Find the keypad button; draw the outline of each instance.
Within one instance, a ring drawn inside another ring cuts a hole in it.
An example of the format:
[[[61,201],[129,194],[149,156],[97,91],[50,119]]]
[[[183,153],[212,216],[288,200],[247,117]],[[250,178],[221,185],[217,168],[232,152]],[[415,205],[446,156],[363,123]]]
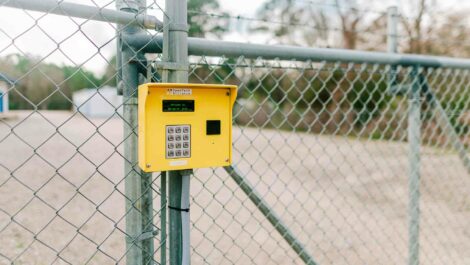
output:
[[[191,133],[191,129],[189,125],[172,125],[166,127],[166,135],[167,139],[166,146],[166,150],[167,158],[171,159],[182,158],[186,158],[190,157],[191,153],[190,147]]]

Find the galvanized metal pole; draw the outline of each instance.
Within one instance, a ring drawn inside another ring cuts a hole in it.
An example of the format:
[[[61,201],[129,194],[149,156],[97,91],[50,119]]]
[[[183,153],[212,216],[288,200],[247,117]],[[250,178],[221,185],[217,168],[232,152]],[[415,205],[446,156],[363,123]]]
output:
[[[121,31],[122,33],[123,27],[120,25],[118,25],[116,31],[117,38],[116,39],[116,48],[117,46],[116,53],[116,80],[117,94],[119,95],[123,95],[122,73],[122,41],[120,35]]]
[[[173,171],[168,172],[168,188],[169,228],[169,255],[170,265],[190,264],[190,221],[189,217],[190,191],[190,180],[191,170]],[[187,0],[166,0],[166,15],[164,20],[163,53],[164,62],[171,63],[172,67],[166,67],[163,63],[163,73],[162,77],[165,82],[184,83],[188,83],[188,49],[187,38],[188,34],[187,15]]]
[[[392,53],[397,53],[398,42],[397,37],[398,14],[398,10],[396,6],[390,6],[387,10],[387,52]]]
[[[134,96],[136,87],[138,86],[138,74],[137,67],[130,62],[133,56],[132,52],[125,49],[123,52],[123,69],[122,73],[123,83],[123,96],[124,140],[124,169],[125,185],[126,207],[126,247],[127,251],[126,258],[126,264],[131,264],[142,265],[142,247],[141,243],[138,239],[142,232],[142,224],[141,181],[140,170],[137,165],[137,151],[135,148],[137,145],[137,135],[135,135],[137,124],[137,98]]]
[[[170,265],[186,265],[190,264],[190,225],[189,212],[190,196],[189,183],[192,172],[190,169],[186,171],[173,171],[169,172],[169,202],[168,200],[169,208],[169,236],[170,250],[169,248]]]
[[[387,9],[387,53],[397,53],[398,49],[397,30],[398,18],[397,20],[398,10],[396,6],[392,6]],[[396,65],[390,65],[390,72],[388,76],[388,83],[389,89],[391,92],[392,87],[396,84]]]
[[[115,10],[80,4],[62,1],[50,0],[30,1],[32,0],[9,0],[0,2],[0,5],[16,8],[53,14],[99,21],[122,24],[124,25],[141,26],[150,29],[160,29],[162,26],[162,22],[155,17],[142,14],[138,14],[120,11],[120,9]],[[131,0],[125,1],[120,0],[116,1],[116,6],[131,6],[141,0]]]
[[[187,39],[188,43],[188,52],[190,55],[203,56],[219,56],[223,55],[228,58],[237,58],[241,56],[248,59],[254,59],[258,58],[269,59],[290,60],[322,62],[320,61],[333,62],[368,63],[374,64],[411,66],[418,65],[428,68],[439,68],[470,69],[470,60],[457,58],[412,54],[392,54],[385,52],[379,52],[324,48],[312,48],[284,45],[268,45],[204,39],[191,37]],[[162,37],[142,34],[127,40],[130,44],[141,49],[145,52],[150,52],[157,53],[161,52]]]
[[[408,265],[419,265],[419,234],[420,212],[420,155],[421,133],[421,115],[420,111],[421,105],[421,85],[418,71],[419,71],[418,67],[415,67],[412,72],[413,78],[413,84],[410,91],[409,100],[408,134],[408,140],[410,149],[409,152],[409,226],[409,248]]]
[[[436,115],[436,120],[438,124],[449,137],[449,141],[453,147],[457,152],[457,153],[469,175],[470,173],[470,160],[467,149],[461,140],[455,128],[452,124],[445,109],[439,101],[437,97],[429,86],[426,91],[426,97],[427,101],[431,103],[432,109]]]
[[[154,232],[153,229],[153,200],[151,184],[152,184],[152,174],[143,173],[138,166],[137,135],[138,118],[137,93],[137,88],[139,84],[139,54],[121,39],[118,43],[120,44],[122,49],[121,60],[116,60],[122,67],[121,73],[123,92],[124,141],[124,169],[125,185],[126,207],[126,264],[131,265],[135,265],[154,264],[153,259],[154,248],[153,243]],[[131,12],[135,14],[140,13],[146,6],[145,0],[131,1],[123,1],[121,0],[116,2],[117,7],[122,11]],[[121,27],[122,33],[127,35],[138,34],[143,32],[142,28],[138,26]]]
[[[295,251],[305,264],[310,265],[315,265],[317,264],[313,258],[308,252],[306,248],[297,239],[284,223],[283,223],[281,219],[269,206],[256,191],[252,185],[236,170],[234,166],[223,167],[226,171],[253,203],[258,209],[267,219],[279,233],[289,245]]]
[[[167,172],[161,172],[160,191],[161,206],[160,209],[161,214],[160,217],[160,254],[161,252],[160,263],[162,265],[166,265],[167,255],[167,199]]]
[[[140,173],[142,180],[141,179],[142,187],[141,189],[142,193],[142,233],[139,239],[142,243],[142,255],[143,265],[151,265],[155,264],[154,253],[154,238],[157,234],[157,230],[154,230],[153,217],[153,197],[152,186],[153,178],[151,173],[145,173],[141,171]]]

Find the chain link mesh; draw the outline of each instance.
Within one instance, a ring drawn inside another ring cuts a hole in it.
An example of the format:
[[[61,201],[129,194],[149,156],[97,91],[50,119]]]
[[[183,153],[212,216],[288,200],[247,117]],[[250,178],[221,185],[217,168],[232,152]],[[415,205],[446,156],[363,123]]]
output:
[[[191,81],[206,83],[220,82],[239,85],[240,92],[235,108],[236,129],[234,133],[235,164],[263,196],[320,264],[404,264],[407,258],[409,147],[407,141],[409,89],[417,81],[423,92],[421,98],[422,119],[421,176],[421,255],[423,264],[440,264],[450,260],[457,264],[464,264],[468,258],[464,250],[468,240],[466,220],[468,216],[468,199],[464,192],[469,188],[468,170],[457,155],[448,130],[455,130],[463,146],[467,146],[468,137],[466,120],[468,71],[447,69],[419,69],[420,83],[413,73],[413,67],[395,67],[366,64],[299,62],[240,58],[234,59],[193,57]],[[209,220],[213,227],[228,234],[214,239],[205,238],[205,244],[213,244],[215,258],[208,263],[263,263],[267,261],[279,264],[301,263],[290,248],[244,196],[240,196],[236,186],[231,187],[222,171],[196,173],[209,176],[195,181],[201,187],[193,198],[193,204],[205,209],[218,207],[219,211],[206,210],[201,218],[205,228]],[[451,125],[447,128],[441,121],[441,116],[430,97],[435,96],[445,111]],[[193,213],[194,226],[203,238],[207,230],[199,228],[198,215]],[[193,252],[201,254],[201,261],[208,261],[208,255],[196,245]],[[240,249],[234,257],[225,254],[234,248]],[[231,242],[224,250],[218,242]],[[214,188],[204,192],[213,182]],[[435,92],[426,92],[425,87]]]
[[[235,84],[239,86],[239,96],[234,107],[233,164],[320,264],[403,264],[407,261],[408,243],[410,149],[407,134],[411,87],[420,87],[421,139],[420,256],[423,264],[466,264],[470,262],[470,227],[469,168],[456,149],[460,146],[466,152],[469,142],[469,70],[439,68],[433,69],[340,62],[308,62],[223,57],[190,56],[190,82]],[[126,195],[124,184],[132,172],[123,172],[124,164],[129,162],[124,154],[124,142],[137,134],[134,127],[128,136],[123,134],[123,127],[132,124],[122,113],[124,104],[131,103],[108,94],[107,85],[112,85],[119,71],[107,52],[116,46],[114,32],[122,30],[113,24],[16,10],[31,18],[23,29],[11,28],[15,21],[1,22],[0,31],[3,35],[0,49],[2,78],[6,88],[3,97],[7,96],[15,109],[0,115],[0,264],[126,264],[126,239],[141,248],[140,242],[150,235],[143,233],[137,239],[126,233],[126,216],[137,207]],[[298,256],[224,169],[196,169],[191,180],[191,259],[194,264],[303,264]],[[142,193],[153,195],[153,222],[145,224],[145,232],[153,233],[154,254],[150,264],[161,264],[160,189],[160,174],[154,174]],[[70,82],[75,79],[84,80],[83,88],[93,88],[80,103],[75,100]],[[101,80],[94,79],[88,69],[96,64],[108,67],[110,73]],[[73,30],[58,33],[48,30],[48,23],[69,23]],[[38,43],[44,54],[31,59],[26,48],[28,42]],[[69,45],[77,41],[86,43],[87,48],[73,53]],[[159,5],[153,1],[146,10],[164,14]],[[70,68],[57,70],[52,63],[65,60]],[[60,102],[65,103],[72,111],[52,111]],[[105,8],[114,8],[114,1],[103,5],[91,1],[87,4]],[[99,116],[88,107],[97,105],[106,109]],[[150,55],[146,58],[155,63],[161,61],[160,55]],[[113,32],[108,36],[96,37],[97,26],[99,32]],[[149,73],[156,74],[157,65],[150,64]],[[85,56],[76,54],[83,51],[93,51]],[[133,205],[131,210],[125,208],[126,202]]]

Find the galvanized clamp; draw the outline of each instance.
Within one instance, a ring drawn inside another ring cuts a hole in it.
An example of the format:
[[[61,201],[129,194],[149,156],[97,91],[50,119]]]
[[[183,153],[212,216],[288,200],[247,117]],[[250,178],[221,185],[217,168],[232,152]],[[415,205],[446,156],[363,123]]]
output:
[[[162,70],[182,71],[188,71],[189,67],[189,65],[187,64],[182,64],[171,62],[155,62],[155,65],[157,69]]]
[[[129,236],[127,237],[126,238],[126,242],[131,243],[139,242],[142,241],[153,238],[154,237],[158,235],[160,233],[156,230],[152,230],[154,231],[150,231],[144,232],[138,236],[134,238]]]
[[[168,25],[168,30],[171,31],[177,31],[188,32],[189,30],[189,26],[186,24],[171,23],[169,24]]]
[[[398,84],[396,85],[388,86],[387,91],[388,93],[393,95],[400,94],[405,94],[412,90],[412,85],[406,84]]]

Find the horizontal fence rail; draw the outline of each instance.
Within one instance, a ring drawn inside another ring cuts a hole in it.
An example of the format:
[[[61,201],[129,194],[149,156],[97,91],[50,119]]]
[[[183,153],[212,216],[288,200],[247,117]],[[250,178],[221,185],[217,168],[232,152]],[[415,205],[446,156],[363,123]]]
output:
[[[227,57],[243,57],[252,59],[257,58],[288,60],[342,62],[363,63],[409,66],[417,66],[433,68],[447,68],[470,69],[470,60],[446,57],[418,55],[396,54],[389,53],[351,50],[322,48],[309,48],[293,46],[269,45],[210,40],[198,38],[188,38],[188,51],[190,55],[209,56],[218,56],[223,55]],[[162,49],[163,39],[161,36],[140,35],[124,36],[125,42],[132,46],[145,52],[160,53]]]
[[[163,23],[155,17],[142,14],[135,14],[127,12],[79,4],[69,3],[63,1],[59,2],[52,0],[31,1],[29,0],[1,0],[0,5],[16,8],[53,14],[80,18],[84,19],[115,23],[126,25],[140,25],[146,28],[159,30],[163,28]]]

